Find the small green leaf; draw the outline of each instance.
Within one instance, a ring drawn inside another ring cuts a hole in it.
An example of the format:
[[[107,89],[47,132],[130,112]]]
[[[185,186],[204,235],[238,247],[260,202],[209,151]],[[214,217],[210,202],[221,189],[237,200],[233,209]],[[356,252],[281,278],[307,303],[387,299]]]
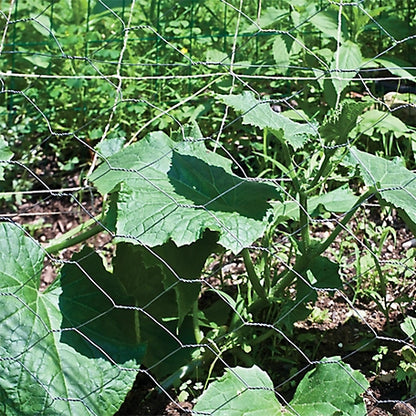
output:
[[[51,34],[50,27],[51,29],[51,22],[49,17],[45,14],[37,14],[34,18],[30,20],[31,23],[34,29],[39,32],[39,33],[45,37],[49,38]]]
[[[229,65],[231,60],[227,53],[214,49],[208,49],[206,53],[206,61],[210,62],[217,63],[217,62],[225,65]]]
[[[350,188],[346,187],[341,187],[336,189],[325,194],[318,195],[310,198],[308,205],[308,212],[310,212],[310,215],[314,217],[318,216],[321,212],[321,206],[325,212],[340,213],[345,213],[350,211],[355,205],[359,197],[353,194]]]
[[[414,69],[409,68],[415,67],[409,62],[396,57],[384,57],[382,58],[376,58],[375,61],[376,62],[384,67],[390,71],[394,75],[400,78],[409,80],[414,82],[416,73]]]
[[[340,278],[339,271],[339,265],[327,258],[322,256],[318,256],[311,260],[309,269],[310,273],[310,277],[309,279],[312,286],[317,288],[336,289],[342,287],[342,282]]]
[[[349,187],[341,187],[327,193],[311,197],[308,201],[308,213],[313,217],[321,216],[322,212],[346,213],[352,209],[356,203],[359,197],[353,194]],[[281,217],[282,220],[286,219],[299,220],[299,203],[295,201],[285,201],[287,202],[277,204],[275,208],[274,215],[275,218]]]
[[[316,28],[326,35],[334,39],[338,40],[339,36],[338,34],[339,18],[338,10],[334,9],[329,9],[320,12],[311,17],[309,20]],[[342,15],[341,26],[340,37],[339,41],[344,42],[348,37],[348,31],[346,22],[344,17]]]
[[[339,357],[333,357],[329,358],[325,358],[312,370],[308,372],[298,385],[293,399],[288,407],[303,416],[320,416],[324,415],[328,416],[333,415],[339,416],[343,415],[348,416],[361,416],[366,414],[366,407],[362,395],[369,388],[369,383],[359,371],[352,369],[349,365],[342,362]]]
[[[48,68],[51,63],[51,57],[49,56],[40,55],[32,54],[29,50],[26,55],[22,55],[22,58],[29,62],[33,65],[42,68]]]
[[[358,133],[362,133],[370,137],[374,136],[373,135],[374,131],[378,131],[384,134],[389,133],[393,134],[397,138],[404,135],[411,133],[411,130],[401,120],[390,113],[374,109],[364,112],[360,117],[360,121],[356,126],[354,131]]]
[[[136,346],[130,353],[130,357],[114,357],[123,362],[122,366],[117,365],[94,341],[95,336],[92,330],[94,324],[85,322],[90,328],[89,336],[84,336],[83,327],[80,319],[74,319],[75,328],[63,328],[62,323],[63,319],[67,322],[75,316],[84,296],[82,290],[77,291],[76,282],[69,292],[62,291],[58,281],[42,294],[39,290],[40,274],[43,268],[44,250],[18,227],[10,223],[0,223],[0,293],[2,297],[2,307],[0,311],[0,371],[0,408],[2,414],[13,415],[54,415],[61,414],[78,416],[87,414],[112,415],[116,412],[123,401],[135,378],[137,372],[125,370],[137,368],[138,364],[133,357],[143,353]],[[84,308],[90,307],[89,315],[98,320],[103,309],[87,303]],[[98,337],[102,346],[107,336],[111,339],[112,334],[100,333]],[[63,301],[66,305],[67,317],[63,317],[59,307]],[[90,289],[84,299],[91,302]],[[106,311],[112,319],[113,307]],[[88,276],[83,274],[83,279],[88,280]]]
[[[400,324],[400,327],[405,334],[413,339],[413,343],[414,342],[416,341],[416,318],[409,316],[405,318],[404,322]]]
[[[290,55],[288,51],[287,45],[283,36],[284,35],[277,35],[273,43],[273,55],[275,62],[277,66],[276,68],[278,73],[285,74],[287,71],[290,61]]]
[[[312,259],[307,270],[305,279],[297,279],[296,286],[296,306],[298,309],[296,313],[293,317],[289,316],[287,317],[293,321],[291,322],[297,322],[293,319],[303,310],[308,312],[306,316],[311,312],[307,306],[308,302],[315,302],[317,299],[317,292],[316,288],[328,289],[337,289],[343,286],[339,273],[339,265],[325,257],[319,256]]]
[[[251,92],[244,92],[243,94],[237,95],[220,95],[219,98],[226,104],[230,106],[235,110],[243,114],[243,124],[247,124],[252,125],[261,129],[270,129],[276,136],[282,140],[287,140],[290,145],[296,150],[302,147],[310,137],[317,135],[317,130],[310,124],[306,124],[296,123],[283,115],[273,111],[268,101],[257,100]]]
[[[274,7],[268,7],[266,8],[262,8],[261,16],[257,19],[255,25],[254,23],[243,29],[244,32],[249,33],[256,32],[260,29],[266,29],[271,27],[276,28],[276,25],[278,25],[280,20],[284,19],[288,15],[288,11],[283,9],[278,9]]]
[[[211,415],[220,416],[278,416],[282,415],[282,407],[275,396],[272,382],[267,373],[256,366],[249,368],[238,367],[226,369],[225,374],[218,380],[210,384],[207,390],[200,397],[194,409],[196,416],[197,412],[206,412]]]
[[[341,361],[339,357],[323,358],[316,368],[306,374],[297,387],[293,400],[284,409],[276,398],[272,382],[267,374],[256,366],[249,368],[236,367],[227,369],[223,376],[209,385],[208,389],[201,395],[194,409],[196,415],[205,412],[210,415],[221,416],[278,416],[286,414],[293,414],[305,416],[360,416],[366,414],[366,408],[362,395],[370,385],[362,374]]]
[[[336,53],[335,58],[331,65],[331,75],[333,84],[337,93],[341,94],[344,89],[351,81],[359,70],[363,62],[363,58],[361,54],[361,51],[358,45],[350,41],[344,42]]]
[[[349,134],[357,124],[358,117],[361,116],[365,108],[369,106],[369,104],[364,102],[344,101],[341,105],[339,109],[335,110],[325,121],[321,128],[319,129],[321,136],[325,138],[327,142],[333,141],[338,144],[343,143],[347,140]]]
[[[9,148],[6,141],[5,142],[4,138],[0,137],[0,180],[4,180],[4,169],[3,165],[8,162],[7,161],[11,159],[13,155],[13,153]]]

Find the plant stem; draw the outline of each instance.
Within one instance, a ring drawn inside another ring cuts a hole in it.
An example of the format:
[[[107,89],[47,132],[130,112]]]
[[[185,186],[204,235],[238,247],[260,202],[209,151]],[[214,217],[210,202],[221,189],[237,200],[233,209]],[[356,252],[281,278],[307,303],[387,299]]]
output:
[[[315,247],[312,253],[313,257],[318,256],[324,252],[333,242],[338,235],[345,227],[362,203],[371,197],[375,192],[373,188],[368,189],[358,200],[354,207],[346,214],[342,220],[335,228],[324,242]]]
[[[285,274],[276,284],[273,289],[273,294],[279,294],[289,286],[291,285],[298,275],[302,273],[308,269],[311,260],[314,256],[311,255],[310,251],[308,251],[297,257],[294,267]]]
[[[301,187],[297,178],[293,164],[290,152],[290,150],[286,142],[281,141],[282,148],[283,154],[284,157],[287,165],[287,172],[291,179],[296,192],[300,194],[301,188]]]
[[[278,294],[292,284],[296,277],[308,270],[311,260],[322,254],[328,248],[350,220],[362,203],[372,196],[375,190],[371,188],[361,196],[355,205],[335,228],[330,235],[325,241],[311,249],[308,249],[301,254],[297,259],[294,267],[277,282],[273,289],[273,295]]]
[[[199,309],[198,308],[198,301],[196,300],[193,304],[192,318],[193,324],[193,328],[195,339],[198,344],[202,342],[203,336],[200,330],[198,316]]]
[[[319,169],[314,178],[309,186],[308,190],[306,193],[308,194],[312,192],[318,184],[319,180],[321,179],[321,177],[325,175],[325,170],[326,170],[331,158],[334,154],[336,150],[337,149],[327,149],[326,151],[325,149],[325,154],[324,159]]]
[[[306,252],[310,244],[309,225],[309,218],[307,210],[307,195],[303,190],[300,184],[296,175],[295,170],[290,152],[288,145],[284,142],[282,142],[283,153],[288,169],[288,173],[292,181],[294,188],[296,192],[299,196],[299,213],[301,234],[303,246],[303,251]]]
[[[253,286],[254,290],[259,297],[263,299],[267,299],[267,295],[265,290],[263,286],[261,285],[260,280],[256,272],[255,271],[253,263],[251,259],[250,254],[247,248],[242,249],[242,254],[249,280]]]
[[[58,252],[63,249],[70,247],[86,240],[106,229],[105,228],[104,224],[100,224],[100,220],[103,218],[103,214],[101,214],[96,217],[90,219],[84,223],[80,225],[69,231],[62,236],[57,239],[51,241],[50,245],[45,249],[48,254],[54,254]],[[94,224],[96,225],[91,228],[88,228]],[[79,236],[75,234],[80,233]]]
[[[268,129],[266,128],[264,128],[263,133],[263,155],[266,157],[268,157],[267,151],[268,147],[268,142],[267,138],[268,134]]]
[[[307,196],[303,191],[299,191],[299,202],[300,226],[302,241],[303,252],[306,253],[310,245],[309,222],[309,217],[307,209]]]

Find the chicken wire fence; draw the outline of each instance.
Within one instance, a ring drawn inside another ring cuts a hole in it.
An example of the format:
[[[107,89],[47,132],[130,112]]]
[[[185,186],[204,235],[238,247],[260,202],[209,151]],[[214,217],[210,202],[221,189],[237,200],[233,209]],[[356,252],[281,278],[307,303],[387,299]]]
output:
[[[416,380],[414,280],[415,166],[414,2],[356,1],[179,1],[24,1],[1,2],[1,132],[0,145],[1,251],[1,414],[136,414],[314,414],[413,414]]]

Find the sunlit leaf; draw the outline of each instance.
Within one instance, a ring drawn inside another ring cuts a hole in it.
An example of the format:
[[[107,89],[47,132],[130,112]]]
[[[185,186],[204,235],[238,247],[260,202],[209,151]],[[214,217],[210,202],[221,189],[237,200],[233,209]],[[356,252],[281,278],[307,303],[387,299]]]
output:
[[[126,148],[109,158],[94,172],[91,179],[102,194],[118,191],[117,204],[117,228],[118,240],[155,246],[161,245],[171,239],[179,246],[190,244],[200,239],[206,229],[219,232],[219,244],[237,253],[243,248],[250,245],[264,233],[271,210],[268,200],[280,198],[279,192],[272,186],[236,176],[231,170],[231,161],[207,149],[202,141],[175,142],[162,132],[150,135],[145,139]]]
[[[277,137],[288,142],[294,149],[299,149],[313,136],[317,136],[317,131],[312,124],[305,123],[298,123],[291,120],[283,115],[273,111],[269,102],[256,99],[251,92],[246,92],[238,95],[220,95],[219,98],[226,104],[230,106],[239,113],[241,113],[243,118],[243,124],[248,124],[263,129],[269,129],[274,132]]]

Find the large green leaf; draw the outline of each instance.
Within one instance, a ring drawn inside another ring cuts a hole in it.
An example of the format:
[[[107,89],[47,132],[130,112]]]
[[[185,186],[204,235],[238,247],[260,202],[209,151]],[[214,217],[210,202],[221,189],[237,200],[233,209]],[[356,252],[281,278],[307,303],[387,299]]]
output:
[[[278,416],[288,414],[293,414],[305,416],[360,416],[366,414],[366,408],[362,395],[370,385],[362,374],[341,361],[339,357],[324,358],[315,368],[306,374],[297,387],[293,400],[284,409],[278,401],[274,393],[272,381],[267,374],[256,366],[249,368],[228,368],[222,377],[212,383],[199,399],[194,409],[196,415],[204,412],[214,416]]]
[[[282,414],[282,407],[276,398],[273,389],[273,384],[268,374],[256,366],[250,368],[236,367],[231,369],[227,369],[224,375],[218,380],[210,384],[207,390],[202,394],[194,408],[195,412],[206,412],[211,415],[220,416],[276,416]]]
[[[121,364],[133,359],[139,361],[143,356],[145,349],[144,345],[138,345],[138,329],[135,323],[134,301],[131,292],[128,296],[121,282],[105,269],[101,257],[90,248],[85,248],[79,253],[75,253],[68,264],[64,265],[61,272],[60,281],[62,292],[59,299],[59,307],[62,314],[62,330],[61,341],[71,345],[85,356],[98,355],[92,349],[88,339],[92,340],[112,361]]]
[[[264,233],[271,210],[268,200],[279,199],[279,194],[275,187],[268,184],[241,178],[231,172],[231,161],[213,152],[208,151],[202,141],[187,141],[175,142],[162,132],[151,134],[144,139],[122,150],[102,163],[90,178],[102,194],[118,191],[116,230],[120,241],[125,241],[153,246],[161,245],[171,239],[179,246],[189,244],[200,239],[206,229],[219,232],[219,244],[236,252],[250,245]]]
[[[192,348],[180,348],[182,344],[196,344],[191,320],[187,320],[186,316],[191,310],[199,295],[201,286],[199,278],[203,266],[208,255],[214,251],[217,238],[216,233],[206,232],[203,238],[188,246],[177,247],[171,240],[163,245],[148,249],[142,246],[122,243],[118,244],[114,265],[114,277],[122,283],[128,293],[134,297],[135,305],[141,310],[136,315],[136,320],[139,330],[138,334],[141,342],[146,342],[149,346],[143,363],[152,369],[155,374],[162,376],[174,371],[189,360],[192,352]]]
[[[243,94],[235,95],[220,95],[219,98],[226,104],[230,106],[243,115],[243,123],[255,126],[261,129],[269,129],[281,140],[286,140],[294,149],[298,149],[302,147],[310,137],[317,135],[317,130],[310,124],[306,123],[302,124],[293,121],[283,115],[273,111],[268,101],[257,100],[251,92],[244,92]]]
[[[366,414],[366,408],[362,396],[369,386],[368,382],[360,372],[352,369],[349,365],[342,362],[339,357],[332,357],[330,358],[325,358],[312,370],[308,372],[298,385],[294,396],[290,404],[290,408],[302,416],[321,416],[324,414],[328,416],[332,415],[343,416],[361,416]]]
[[[91,297],[91,288],[84,298],[83,285],[77,289],[78,279],[69,283],[71,290],[62,290],[57,282],[44,293],[39,292],[40,276],[43,266],[44,252],[40,246],[15,225],[7,223],[0,223],[0,291],[3,300],[0,315],[0,355],[1,359],[0,392],[0,413],[6,415],[89,415],[112,415],[119,408],[135,378],[135,371],[125,371],[137,367],[137,360],[144,351],[138,346],[127,355],[108,355],[104,348],[114,340],[115,333],[106,333],[107,329],[113,331],[120,322],[104,326],[99,338],[94,336],[94,323],[83,320],[87,327],[84,332],[77,310],[85,301],[84,310],[90,308],[89,316],[99,320],[99,314],[106,311],[96,302],[91,302],[96,296]],[[67,329],[62,326],[62,320],[72,321],[76,327]],[[64,302],[67,316],[62,316],[59,305]],[[114,316],[110,307],[107,312],[110,319]],[[97,287],[96,292],[103,294]],[[82,279],[89,279],[85,274]]]
[[[361,174],[367,186],[374,186],[377,190],[382,199],[398,208],[402,209],[413,223],[416,223],[416,174],[408,170],[404,167],[392,161],[361,151],[354,147],[350,148],[350,159],[359,166]]]

